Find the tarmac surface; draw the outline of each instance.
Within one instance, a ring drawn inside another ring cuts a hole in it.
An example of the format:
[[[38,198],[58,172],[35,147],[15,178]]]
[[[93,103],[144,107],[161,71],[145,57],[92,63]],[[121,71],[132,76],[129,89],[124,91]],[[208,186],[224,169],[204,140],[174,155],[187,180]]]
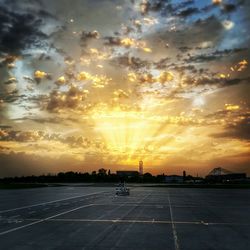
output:
[[[106,250],[125,249],[182,250],[186,249],[195,250],[217,249],[242,250],[250,249],[250,190],[244,189],[209,189],[132,187],[130,196],[115,196],[113,187],[50,187],[42,188],[11,190],[0,190],[0,249],[22,250],[37,249],[67,249],[97,250],[102,249]]]

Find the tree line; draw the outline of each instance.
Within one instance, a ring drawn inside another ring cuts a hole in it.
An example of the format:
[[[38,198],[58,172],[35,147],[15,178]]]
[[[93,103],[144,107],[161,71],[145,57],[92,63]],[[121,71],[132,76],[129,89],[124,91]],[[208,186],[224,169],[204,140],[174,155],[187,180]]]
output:
[[[146,173],[140,176],[138,171],[134,173],[130,176],[120,176],[115,173],[111,173],[111,171],[102,168],[97,171],[92,171],[91,173],[85,172],[84,173],[80,172],[75,172],[71,171],[65,172],[60,172],[56,174],[49,174],[36,176],[34,175],[29,176],[7,177],[0,179],[4,183],[9,183],[13,182],[18,183],[50,183],[77,182],[117,182],[121,181],[134,182],[160,183],[165,181],[165,174],[153,176],[151,173]]]

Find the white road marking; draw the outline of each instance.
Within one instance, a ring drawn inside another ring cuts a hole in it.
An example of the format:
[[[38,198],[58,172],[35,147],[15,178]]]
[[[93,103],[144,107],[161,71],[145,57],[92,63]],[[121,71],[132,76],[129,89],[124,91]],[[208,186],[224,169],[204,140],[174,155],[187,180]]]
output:
[[[89,205],[85,205],[66,211],[52,216],[42,219],[38,220],[22,226],[11,229],[6,231],[0,232],[0,236],[3,235],[19,230],[25,228],[42,222],[47,221],[59,216],[72,212],[78,210],[82,208],[88,207],[94,205],[92,204],[87,204]]]
[[[172,224],[172,222],[170,219],[169,221],[165,220],[136,220],[118,219],[65,219],[61,218],[63,219],[49,219],[45,221],[53,221],[72,222],[91,222],[110,223],[138,223],[153,224],[151,223],[158,224]],[[203,224],[199,221],[174,221],[175,224]],[[25,219],[25,221],[39,221],[42,219]],[[208,224],[210,224],[209,222]],[[94,204],[93,205],[94,207]]]
[[[156,208],[154,207],[158,208],[169,207],[169,205],[159,206],[154,205],[156,204],[152,205],[154,204],[151,205],[147,204],[131,203],[122,203],[118,202],[120,203],[114,202],[116,203],[96,203],[95,206],[115,206],[120,205],[132,207],[134,206],[141,207],[151,207]]]
[[[172,228],[174,240],[175,250],[179,250],[180,249],[179,246],[177,234],[174,221],[173,220],[173,214],[172,209],[171,202],[169,194],[169,191],[167,190],[168,199],[169,205],[170,215]]]
[[[44,202],[45,203],[40,203],[32,205],[25,206],[11,209],[4,210],[0,211],[0,213],[3,213],[13,211],[19,210],[27,208],[31,208],[32,207],[44,205],[53,203],[63,201],[72,199],[77,198],[89,196],[97,194],[103,193],[106,191],[102,191],[100,192],[96,192],[84,195],[76,196],[63,199],[56,200],[52,201]]]
[[[44,220],[48,221],[52,221],[73,222],[90,222],[111,223],[138,223],[153,224],[151,223],[158,224],[173,224],[171,223],[178,224],[184,224],[199,225],[203,225],[207,226],[212,225],[210,226],[217,225],[227,225],[250,226],[250,223],[246,223],[228,222],[214,222],[194,221],[182,221],[162,220],[154,220],[156,219],[148,220],[136,220],[118,219],[120,218],[112,219],[79,219],[81,218],[75,219],[69,219],[65,218],[57,219],[53,219],[30,218],[24,219],[26,218],[19,218],[23,221],[40,221]],[[0,221],[4,221],[9,220],[9,218],[0,218]],[[95,206],[95,204],[90,204],[91,206]]]

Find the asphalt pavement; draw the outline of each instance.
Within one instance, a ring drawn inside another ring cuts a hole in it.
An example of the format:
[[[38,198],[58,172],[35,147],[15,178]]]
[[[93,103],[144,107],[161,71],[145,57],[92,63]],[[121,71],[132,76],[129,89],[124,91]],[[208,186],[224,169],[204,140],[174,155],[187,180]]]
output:
[[[217,249],[244,250],[249,249],[250,243],[250,189],[210,189],[138,187],[132,187],[129,196],[116,196],[114,187],[95,187],[67,186],[65,187],[53,187],[18,190],[0,190],[0,249],[6,250],[11,249],[25,250],[34,249],[110,249],[123,249],[182,250],[186,249],[195,250]]]

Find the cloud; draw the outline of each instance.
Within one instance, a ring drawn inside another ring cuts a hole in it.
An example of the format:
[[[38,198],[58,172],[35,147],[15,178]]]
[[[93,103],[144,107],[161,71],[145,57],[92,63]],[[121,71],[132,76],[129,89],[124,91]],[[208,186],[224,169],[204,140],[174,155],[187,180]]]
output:
[[[12,103],[25,97],[25,95],[21,95],[19,94],[17,89],[15,89],[17,88],[3,91],[0,92],[0,98],[1,102],[6,103]]]
[[[17,79],[14,77],[9,78],[6,82],[5,80],[4,84],[8,84],[6,85],[11,84],[16,84],[17,83]]]
[[[183,10],[182,10],[177,14],[178,16],[186,18],[186,17],[196,14],[200,13],[200,10],[197,8],[189,7],[191,8],[187,8]]]
[[[249,50],[246,48],[232,48],[234,49],[217,50],[210,53],[197,55],[191,55],[186,59],[184,59],[185,62],[190,63],[201,63],[213,61],[217,60],[221,60],[224,58],[222,57],[234,56],[238,54],[243,54],[247,52]]]
[[[237,5],[233,4],[225,3],[226,4],[222,4],[222,12],[225,13],[229,13],[233,12],[237,10]]]
[[[168,71],[161,71],[155,76],[150,73],[137,73],[139,74],[133,73],[129,73],[128,76],[128,80],[132,82],[140,83],[144,84],[143,83],[147,84],[148,83],[152,84],[153,83],[158,83],[156,82],[163,84],[170,82],[174,79],[174,75],[172,72]]]
[[[212,137],[217,138],[232,138],[242,140],[250,140],[250,113],[249,106],[245,105],[246,106],[241,106],[237,104],[232,104],[226,103],[223,110],[218,110],[218,111],[211,114],[207,115],[207,119],[217,120],[218,121],[222,121],[223,129],[221,132],[211,134]]]
[[[79,88],[77,86],[71,85],[68,91],[61,91],[55,90],[50,93],[49,100],[47,106],[47,110],[50,112],[59,112],[64,109],[74,109],[83,107],[83,103],[86,98],[88,95],[88,90]]]
[[[149,67],[151,63],[150,62],[146,60],[142,60],[141,58],[127,55],[122,55],[124,56],[120,56],[113,59],[112,62],[116,65],[118,65],[122,67],[127,67],[132,70],[138,70],[142,68],[147,68]]]
[[[240,121],[233,123],[230,124],[225,127],[223,132],[217,133],[212,134],[211,136],[217,138],[227,138],[238,139],[243,140],[250,141],[250,115],[248,114],[244,116],[243,115]]]
[[[46,132],[39,130],[31,130],[23,131],[14,130],[6,126],[2,129],[0,129],[0,141],[4,142],[3,144],[4,148],[1,148],[5,150],[7,145],[11,151],[13,147],[15,148],[19,148],[18,152],[26,147],[27,152],[31,152],[34,154],[39,155],[41,150],[46,150],[46,144],[51,146],[55,150],[59,150],[62,148],[66,148],[70,149],[74,148],[74,152],[76,153],[84,149],[88,152],[92,151],[97,153],[100,152],[107,152],[107,145],[102,139],[98,138],[92,138],[90,139],[81,135],[64,135],[60,133],[52,133]],[[50,150],[47,149],[49,154]],[[31,148],[30,145],[34,145]]]
[[[23,50],[24,50],[33,46],[43,46],[43,42],[47,39],[47,35],[43,32],[40,29],[42,25],[42,19],[37,16],[30,13],[17,13],[19,12],[9,10],[2,5],[0,5],[0,51],[6,53],[14,55],[18,55],[22,54]]]
[[[7,68],[11,68],[15,67],[15,61],[16,63],[17,59],[20,59],[17,56],[9,55],[8,54],[3,56],[0,59],[0,67],[5,66],[9,67]]]
[[[174,15],[182,9],[187,7],[193,4],[195,2],[192,0],[188,0],[184,2],[176,3],[178,4],[171,3],[171,1],[157,0],[142,0],[139,4],[139,9],[141,14],[144,16],[148,14],[150,13],[148,12],[158,12],[162,15],[171,14],[169,15]]]
[[[50,79],[52,79],[51,74],[44,72],[45,71],[36,70],[34,73],[34,78],[37,83],[40,83],[42,79],[52,80]]]
[[[233,78],[227,79],[229,78],[214,77],[208,78],[210,77],[200,77],[202,78],[198,78],[195,80],[195,84],[196,86],[203,85],[217,85],[219,87],[226,87],[230,86],[244,83],[249,82],[250,78],[250,77],[242,78]]]
[[[85,32],[87,31],[82,31],[80,38],[80,44],[82,47],[86,47],[88,46],[88,42],[92,40],[93,39],[99,39],[100,37],[100,35],[98,31],[94,30],[95,31]]]
[[[132,48],[140,49],[145,52],[147,53],[151,53],[152,51],[152,49],[148,47],[145,41],[128,37],[121,37],[115,36],[117,37],[110,36],[108,37],[104,37],[105,45],[112,46],[119,46],[127,49]]]
[[[129,93],[128,93],[121,89],[119,89],[113,92],[113,93],[116,99],[117,98],[129,98]]]
[[[42,136],[42,132],[36,131],[24,131],[6,130],[0,130],[0,140],[3,141],[16,141],[21,142],[38,141]]]

